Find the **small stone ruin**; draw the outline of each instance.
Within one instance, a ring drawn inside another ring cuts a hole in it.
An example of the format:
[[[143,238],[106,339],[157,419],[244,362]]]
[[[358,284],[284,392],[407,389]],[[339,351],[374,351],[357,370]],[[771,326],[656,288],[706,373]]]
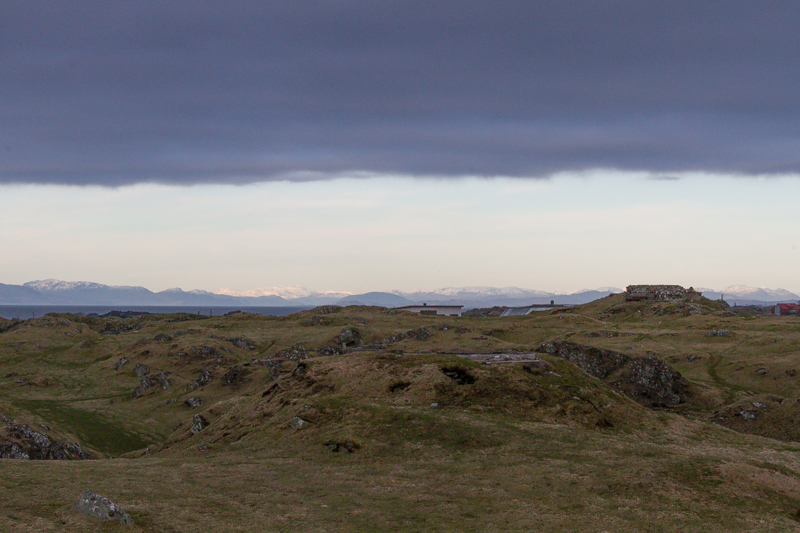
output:
[[[626,301],[698,301],[703,294],[696,291],[691,287],[688,289],[678,285],[631,285],[626,287],[625,296]]]

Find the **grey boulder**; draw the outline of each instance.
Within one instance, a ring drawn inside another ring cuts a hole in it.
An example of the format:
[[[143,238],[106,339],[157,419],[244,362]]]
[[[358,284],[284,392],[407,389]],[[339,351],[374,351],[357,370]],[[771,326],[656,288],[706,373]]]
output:
[[[124,525],[132,525],[133,522],[128,514],[117,505],[106,498],[102,496],[88,491],[84,491],[79,500],[71,507],[74,511],[94,518],[106,520],[115,520]]]

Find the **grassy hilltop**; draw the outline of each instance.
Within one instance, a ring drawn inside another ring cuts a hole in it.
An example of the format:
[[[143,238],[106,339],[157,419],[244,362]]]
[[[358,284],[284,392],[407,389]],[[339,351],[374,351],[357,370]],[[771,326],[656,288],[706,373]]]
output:
[[[32,451],[22,426],[60,444],[78,444],[91,460],[0,460],[0,531],[103,531],[123,526],[95,521],[69,510],[84,489],[100,493],[121,505],[136,522],[131,531],[669,531],[788,531],[800,528],[800,320],[796,317],[758,317],[733,314],[719,302],[673,303],[627,303],[616,294],[586,305],[518,317],[462,318],[424,316],[373,307],[323,307],[281,318],[240,313],[213,318],[182,314],[97,318],[53,314],[25,321],[0,321],[0,448]]]

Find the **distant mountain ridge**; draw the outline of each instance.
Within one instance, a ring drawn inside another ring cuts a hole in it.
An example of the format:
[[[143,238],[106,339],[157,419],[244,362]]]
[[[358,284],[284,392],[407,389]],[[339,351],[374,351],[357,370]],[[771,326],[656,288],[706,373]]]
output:
[[[267,296],[251,298],[238,298],[199,290],[187,291],[177,288],[154,292],[143,287],[131,286],[112,286],[86,281],[71,282],[49,279],[29,282],[22,285],[12,285],[0,284],[0,305],[83,305],[178,306],[214,305],[219,306],[279,306],[290,305],[280,296]]]
[[[216,291],[216,294],[220,294],[238,297],[280,296],[285,299],[311,299],[318,298],[339,299],[351,296],[354,293],[337,291],[316,292],[301,286],[286,286],[284,287],[265,287],[243,291],[238,291],[231,289],[224,288]]]
[[[372,292],[357,294],[342,292],[317,292],[301,287],[273,287],[244,291],[225,289],[215,292],[174,288],[157,292],[138,286],[113,286],[87,281],[67,281],[48,279],[28,282],[22,285],[12,285],[0,284],[0,305],[49,305],[190,306],[310,306],[331,304],[350,305],[375,305],[391,307],[424,303],[462,305],[466,308],[500,306],[521,306],[539,303],[547,303],[555,299],[557,303],[574,304],[587,302],[622,290],[613,288],[602,291],[583,291],[571,294],[560,294],[514,287],[469,287],[461,288],[451,287],[430,291],[404,292],[400,291]]]
[[[777,289],[771,289],[764,287],[760,287],[756,288],[742,285],[734,285],[726,288],[721,291],[714,291],[710,289],[697,289],[703,292],[704,296],[710,299],[723,299],[730,304],[745,305],[765,305],[783,302],[795,302],[800,300],[800,296],[787,290],[781,288]]]
[[[406,292],[397,290],[359,294],[332,291],[317,292],[301,287],[273,287],[244,291],[225,289],[214,292],[176,288],[155,292],[139,286],[113,286],[84,281],[74,282],[49,279],[28,282],[22,285],[0,284],[0,305],[49,305],[190,306],[234,306],[249,307],[310,306],[331,304],[350,305],[376,305],[390,307],[426,303],[430,305],[441,304],[462,305],[467,309],[477,307],[508,306],[524,306],[534,304],[580,304],[589,302],[624,290],[613,287],[567,293],[557,293],[513,287],[448,287],[431,291],[418,291]],[[800,296],[783,289],[755,288],[739,285],[728,287],[722,291],[699,289],[710,299],[724,298],[728,303],[741,305],[770,303],[800,300]]]

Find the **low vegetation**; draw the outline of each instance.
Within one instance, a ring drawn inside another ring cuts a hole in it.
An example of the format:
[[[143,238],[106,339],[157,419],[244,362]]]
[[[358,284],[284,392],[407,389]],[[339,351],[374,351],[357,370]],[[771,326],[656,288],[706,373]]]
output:
[[[6,429],[24,427],[54,443],[79,446],[89,459],[73,454],[63,460],[0,460],[0,531],[98,531],[123,527],[133,531],[613,531],[785,531],[797,529],[800,506],[800,319],[734,314],[719,302],[627,303],[618,295],[580,306],[516,317],[430,317],[373,307],[323,307],[281,318],[238,313],[212,318],[186,314],[92,317],[53,314],[25,321],[0,321],[0,449],[34,450],[38,444],[23,432]],[[133,526],[99,522],[70,509],[86,490],[108,497],[129,512]]]

